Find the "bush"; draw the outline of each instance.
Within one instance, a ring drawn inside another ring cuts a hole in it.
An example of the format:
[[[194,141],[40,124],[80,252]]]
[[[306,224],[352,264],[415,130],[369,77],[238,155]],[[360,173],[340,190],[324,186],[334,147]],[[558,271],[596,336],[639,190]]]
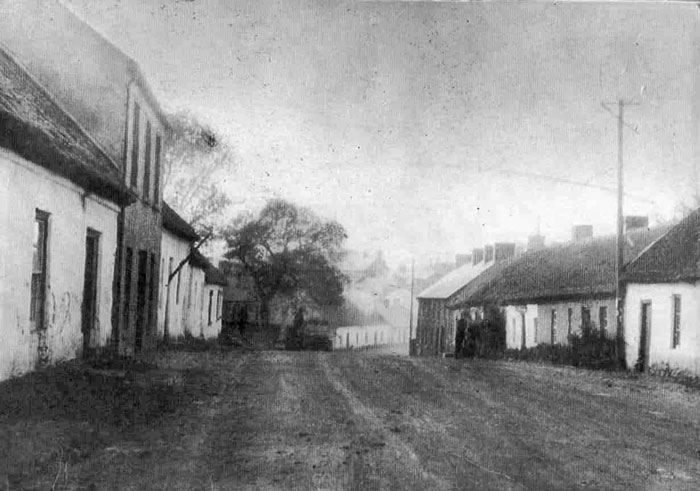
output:
[[[581,334],[571,334],[568,339],[568,345],[549,344],[541,345],[530,348],[515,350],[507,350],[505,354],[506,358],[520,360],[550,363],[560,365],[569,365],[583,368],[613,370],[622,368],[617,356],[616,339],[607,337],[604,333],[597,329],[593,323],[588,323],[581,327]]]

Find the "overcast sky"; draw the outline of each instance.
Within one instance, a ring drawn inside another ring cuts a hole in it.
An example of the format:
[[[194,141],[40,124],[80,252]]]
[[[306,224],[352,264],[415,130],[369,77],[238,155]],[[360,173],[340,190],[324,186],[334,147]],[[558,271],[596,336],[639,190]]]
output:
[[[626,109],[626,119],[639,133],[625,132],[627,212],[670,217],[677,202],[694,195],[692,132],[693,59],[700,13],[693,4],[489,3],[310,2],[287,0],[181,0],[64,0],[72,9],[139,62],[166,109],[188,108],[209,121],[230,139],[241,157],[238,173],[229,177],[225,187],[242,206],[254,207],[273,194],[307,205],[347,226],[352,247],[387,250],[390,258],[465,251],[491,241],[525,241],[539,223],[548,240],[568,239],[572,224],[593,223],[597,234],[615,231],[615,193],[557,182],[557,177],[614,188],[617,156],[616,119],[601,107],[601,102],[624,98],[640,104]]]

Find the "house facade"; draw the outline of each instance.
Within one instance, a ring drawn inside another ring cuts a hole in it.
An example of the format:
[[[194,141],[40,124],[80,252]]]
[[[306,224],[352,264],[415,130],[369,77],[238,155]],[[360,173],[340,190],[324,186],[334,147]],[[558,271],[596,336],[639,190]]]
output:
[[[112,287],[118,243],[117,233],[120,210],[136,199],[122,181],[117,164],[48,91],[13,55],[0,48],[0,175],[5,191],[0,194],[0,241],[2,252],[0,264],[0,323],[3,327],[3,341],[0,345],[0,380],[58,361],[74,358],[107,345],[111,336]]]
[[[666,368],[687,372],[693,375],[700,375],[700,335],[697,320],[700,316],[700,254],[697,247],[700,234],[700,210],[696,210],[661,237],[626,267],[623,277],[625,284],[625,332],[626,358],[628,368],[644,371],[650,368]]]
[[[161,237],[161,204],[162,200],[161,163],[167,120],[137,64],[74,14],[57,0],[18,0],[0,3],[0,42],[25,65],[27,70],[90,135],[116,165],[123,181],[137,199],[129,204],[120,205],[116,231],[118,243],[112,289],[111,344],[122,354],[133,354],[141,351],[155,340]]]
[[[208,339],[216,338],[222,332],[223,319],[224,289],[228,285],[228,281],[224,274],[199,252],[195,251],[192,256],[190,262],[193,267],[204,273],[200,276],[203,280],[201,291],[199,298],[199,314],[195,316],[197,320],[199,329],[199,336]]]
[[[481,249],[474,249],[471,256],[471,262],[463,265],[448,274],[422,292],[417,296],[418,308],[416,331],[415,354],[420,355],[438,355],[442,353],[454,353],[454,348],[456,324],[461,312],[449,307],[458,302],[461,297],[464,288],[473,280],[496,264],[501,264],[515,256],[515,244],[507,243],[498,243]]]
[[[615,267],[616,247],[616,236],[592,238],[589,233],[580,238],[580,227],[575,227],[572,243],[531,251],[512,261],[501,264],[485,272],[456,294],[449,306],[453,310],[481,307],[488,303],[496,304],[502,308],[506,324],[506,346],[515,350],[542,344],[568,344],[569,334],[580,334],[582,325],[588,322],[594,329],[603,330],[610,338],[617,334],[616,305],[616,271]],[[626,231],[624,253],[626,261],[630,261],[666,231],[667,227],[647,228]]]

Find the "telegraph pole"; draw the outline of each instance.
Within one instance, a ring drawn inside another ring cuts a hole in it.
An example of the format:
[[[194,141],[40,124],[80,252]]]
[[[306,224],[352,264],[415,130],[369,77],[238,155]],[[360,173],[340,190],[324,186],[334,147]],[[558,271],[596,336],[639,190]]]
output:
[[[627,126],[637,133],[636,128],[626,124],[624,120],[624,109],[626,105],[636,105],[636,103],[630,102],[626,102],[621,99],[617,101],[618,111],[616,116],[618,121],[617,129],[618,133],[617,199],[617,222],[616,251],[616,282],[615,286],[616,306],[616,345],[618,361],[624,366],[625,362],[624,308],[624,285],[622,281],[622,275],[624,264],[624,226],[623,203],[624,189],[623,168],[623,142],[624,126]],[[602,103],[603,108],[612,113],[605,103]]]
[[[618,103],[618,181],[617,185],[618,189],[617,204],[617,235],[616,240],[617,246],[616,269],[616,299],[617,315],[616,322],[618,361],[624,365],[625,360],[624,325],[624,286],[622,283],[622,269],[624,265],[624,239],[623,193],[624,189],[623,168],[623,144],[624,102],[620,99]]]
[[[411,352],[412,340],[412,334],[413,312],[413,308],[414,286],[414,273],[415,259],[412,259],[411,280],[411,295],[410,302],[409,325],[409,354],[413,354]]]

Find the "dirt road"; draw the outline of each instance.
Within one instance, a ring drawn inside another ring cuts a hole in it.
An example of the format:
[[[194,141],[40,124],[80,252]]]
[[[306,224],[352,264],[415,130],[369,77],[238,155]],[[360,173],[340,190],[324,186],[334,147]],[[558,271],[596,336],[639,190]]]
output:
[[[33,481],[35,489],[47,489],[39,483],[53,484],[55,489],[270,490],[373,490],[437,490],[700,489],[700,394],[670,382],[517,363],[409,358],[378,353],[253,351],[225,353],[192,353],[165,361],[175,370],[198,365],[202,383],[208,386],[195,399],[155,423],[102,437],[89,454],[65,468],[47,469],[45,479]]]

